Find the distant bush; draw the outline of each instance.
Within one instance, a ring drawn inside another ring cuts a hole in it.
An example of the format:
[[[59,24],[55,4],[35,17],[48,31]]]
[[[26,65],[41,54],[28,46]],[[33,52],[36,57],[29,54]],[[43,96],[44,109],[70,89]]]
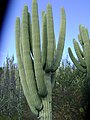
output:
[[[57,73],[56,82],[56,86],[53,92],[53,110],[54,116],[52,117],[56,120],[84,120],[85,118],[85,113],[87,108],[88,100],[88,95],[87,84],[87,80],[85,79],[85,75],[84,75],[77,70],[73,64],[72,66],[68,60],[65,60],[62,64],[60,68],[58,69]]]

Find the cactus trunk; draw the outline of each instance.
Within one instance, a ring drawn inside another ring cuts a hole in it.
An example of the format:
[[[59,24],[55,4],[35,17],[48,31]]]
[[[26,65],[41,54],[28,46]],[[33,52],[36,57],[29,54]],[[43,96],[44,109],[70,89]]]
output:
[[[42,120],[52,120],[52,90],[51,79],[51,75],[49,74],[45,74],[45,80],[47,88],[48,94],[45,98],[42,99],[43,107],[42,111],[39,113],[39,119]]]

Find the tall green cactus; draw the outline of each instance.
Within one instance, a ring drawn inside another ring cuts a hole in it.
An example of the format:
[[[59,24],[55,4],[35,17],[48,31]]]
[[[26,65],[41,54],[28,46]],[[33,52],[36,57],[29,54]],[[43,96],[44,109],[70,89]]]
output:
[[[89,91],[90,89],[90,40],[89,36],[88,31],[85,27],[80,25],[79,27],[80,35],[79,33],[78,38],[82,48],[80,48],[78,43],[75,39],[74,42],[74,46],[78,59],[78,60],[75,58],[70,48],[68,49],[69,53],[70,56],[73,62],[78,69],[87,75],[87,79],[89,84]]]
[[[20,19],[21,18],[17,17],[16,22],[15,29],[16,27],[16,51],[18,64],[20,79],[21,77],[21,83],[23,88],[24,94],[27,100],[29,106],[32,112],[38,116],[40,120],[52,120],[52,89],[54,85],[55,81],[54,77],[55,75],[55,73],[59,66],[63,51],[64,47],[65,36],[66,30],[66,17],[65,12],[63,8],[61,10],[61,15],[62,15],[60,31],[59,39],[58,43],[57,50],[56,49],[55,37],[54,32],[54,28],[53,19],[52,8],[50,4],[47,5],[47,9],[46,14],[43,10],[42,17],[42,50],[40,43],[41,43],[40,38],[40,31],[38,15],[38,7],[37,2],[36,0],[32,0],[32,22],[31,20],[29,11],[28,13],[28,8],[25,4],[22,15],[22,21],[20,25]]]

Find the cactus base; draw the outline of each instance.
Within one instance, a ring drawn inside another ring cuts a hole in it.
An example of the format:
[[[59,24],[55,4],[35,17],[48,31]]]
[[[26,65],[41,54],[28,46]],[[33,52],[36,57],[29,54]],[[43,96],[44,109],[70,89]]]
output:
[[[52,120],[52,90],[51,79],[51,75],[49,74],[45,74],[45,80],[48,92],[48,95],[44,98],[42,99],[43,105],[43,109],[44,110],[40,111],[39,115],[38,119],[39,117],[39,120]]]

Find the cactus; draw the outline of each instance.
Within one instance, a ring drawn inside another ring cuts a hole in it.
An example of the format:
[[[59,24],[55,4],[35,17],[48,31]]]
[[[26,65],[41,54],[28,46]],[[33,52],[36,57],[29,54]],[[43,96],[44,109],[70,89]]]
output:
[[[15,29],[16,37],[16,52],[18,65],[19,73],[25,97],[32,112],[41,120],[52,120],[52,89],[54,85],[55,81],[55,73],[59,66],[63,51],[64,47],[65,36],[66,28],[66,17],[65,13],[64,8],[61,9],[61,13],[62,17],[61,22],[60,32],[58,44],[56,49],[55,37],[54,32],[54,28],[53,19],[52,8],[50,4],[47,5],[47,9],[46,14],[43,10],[42,15],[42,48],[41,50],[40,31],[38,15],[38,7],[37,2],[36,0],[32,0],[32,22],[31,20],[29,11],[28,13],[28,9],[27,5],[25,5],[23,10],[22,17],[22,22],[20,25],[20,19],[21,18],[17,17],[15,26],[16,30]]]
[[[81,45],[81,47],[79,47],[79,45],[77,41],[75,39],[74,42],[74,46],[78,59],[78,60],[75,58],[70,48],[68,50],[70,56],[73,62],[77,68],[85,74],[86,74],[88,82],[89,90],[90,92],[90,42],[88,30],[83,26],[81,24],[79,27],[80,34],[78,36],[79,41]]]

